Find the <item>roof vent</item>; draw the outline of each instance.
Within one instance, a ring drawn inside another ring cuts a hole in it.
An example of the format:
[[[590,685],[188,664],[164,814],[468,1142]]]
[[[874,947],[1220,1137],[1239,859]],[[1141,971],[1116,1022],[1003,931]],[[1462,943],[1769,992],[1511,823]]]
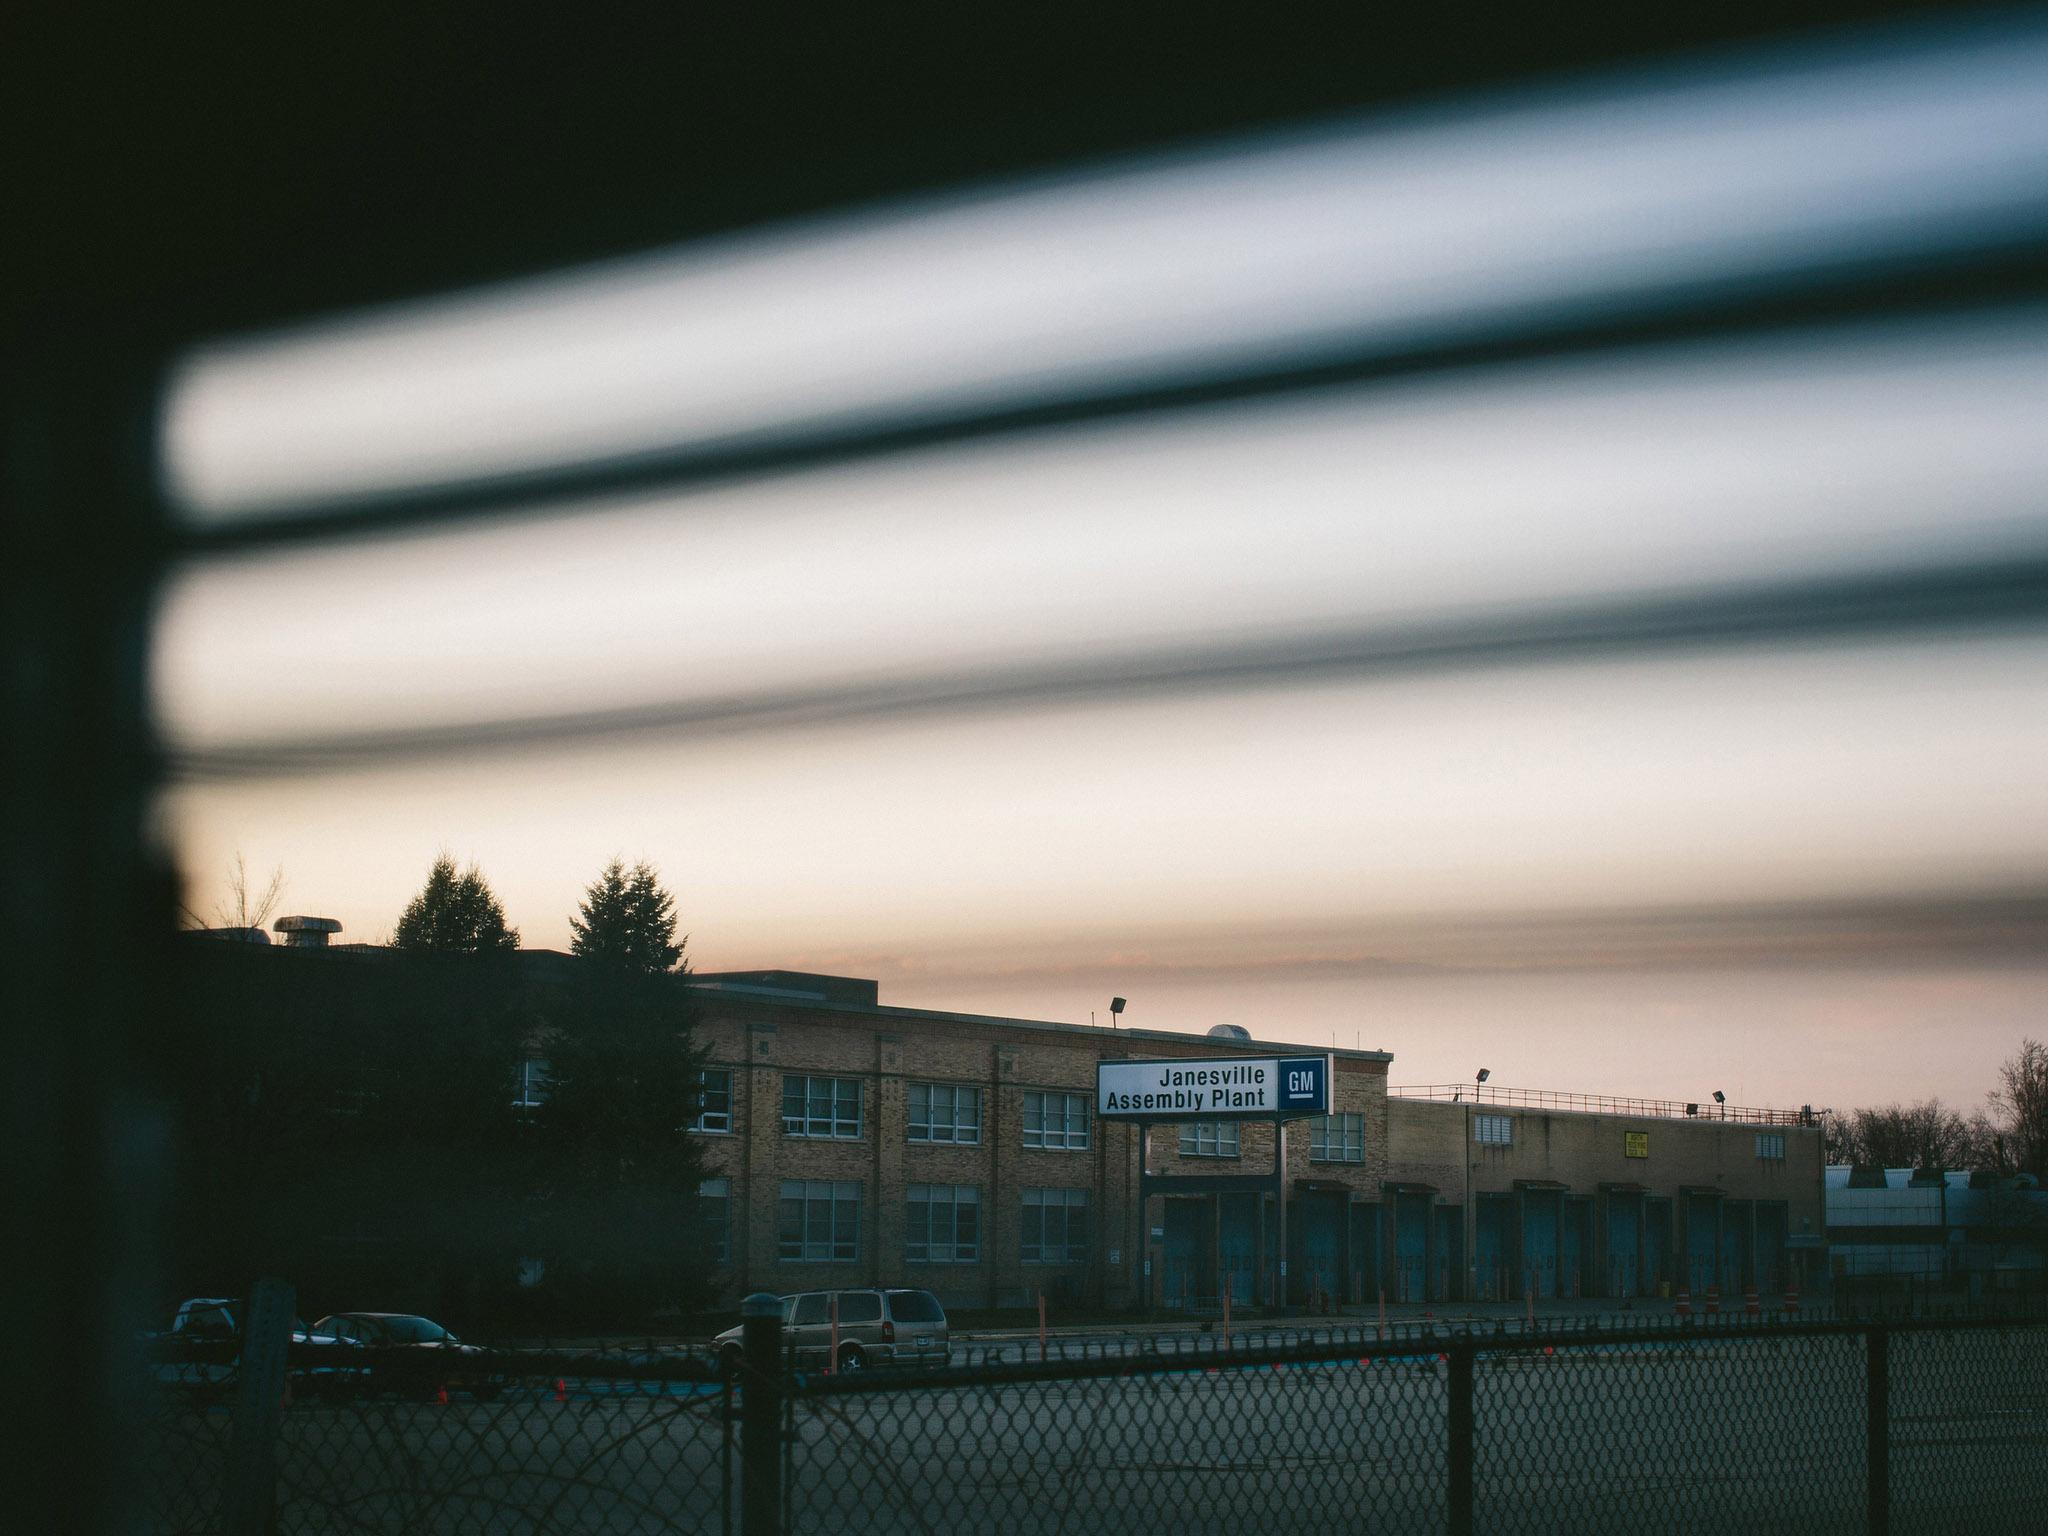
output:
[[[1207,1037],[1249,1043],[1252,1039],[1250,1032],[1242,1026],[1234,1024],[1217,1024],[1207,1031]]]
[[[342,926],[338,920],[313,916],[295,915],[280,917],[273,925],[274,930],[286,936],[283,941],[287,947],[310,948],[326,948],[330,935],[341,932]]]

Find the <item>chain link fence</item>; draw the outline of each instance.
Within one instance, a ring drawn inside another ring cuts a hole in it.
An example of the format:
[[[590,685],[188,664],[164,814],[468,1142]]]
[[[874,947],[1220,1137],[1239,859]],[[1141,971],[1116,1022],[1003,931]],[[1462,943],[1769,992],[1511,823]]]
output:
[[[2048,1318],[1696,1320],[1640,1325],[1314,1327],[1243,1334],[1089,1340],[956,1348],[954,1367],[915,1374],[794,1371],[773,1317],[760,1319],[741,1362],[686,1351],[484,1352],[453,1373],[370,1352],[294,1348],[273,1427],[271,1525],[276,1532],[412,1532],[959,1533],[1148,1532],[1236,1525],[1276,1531],[1559,1531],[2035,1532],[2048,1501]],[[156,1355],[148,1433],[140,1450],[156,1534],[218,1532],[239,1419],[233,1346]]]
[[[736,1456],[733,1384],[709,1354],[685,1351],[599,1352],[482,1351],[450,1365],[389,1352],[326,1345],[293,1347],[268,1433],[269,1521],[256,1527],[276,1532],[440,1536],[477,1532],[676,1533],[723,1536],[734,1528]],[[152,1536],[213,1536],[233,1523],[224,1518],[234,1442],[246,1425],[235,1346],[156,1347],[139,1458],[147,1485]]]

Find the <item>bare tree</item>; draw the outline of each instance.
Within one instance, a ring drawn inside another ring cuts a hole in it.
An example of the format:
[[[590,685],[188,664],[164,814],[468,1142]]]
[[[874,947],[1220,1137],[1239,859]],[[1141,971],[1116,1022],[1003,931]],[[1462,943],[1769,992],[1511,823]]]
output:
[[[1909,1105],[1898,1104],[1858,1109],[1841,1125],[1839,1160],[1888,1167],[1933,1168],[1967,1168],[1985,1161],[1991,1149],[1980,1141],[1980,1126],[1934,1098]]]
[[[2030,1038],[1999,1069],[2000,1084],[1987,1097],[2001,1139],[2002,1165],[2048,1180],[2048,1046]]]
[[[274,868],[267,882],[260,889],[252,891],[244,857],[238,851],[227,875],[227,897],[214,907],[219,926],[225,928],[261,928],[279,903],[285,883],[284,872],[281,865]]]

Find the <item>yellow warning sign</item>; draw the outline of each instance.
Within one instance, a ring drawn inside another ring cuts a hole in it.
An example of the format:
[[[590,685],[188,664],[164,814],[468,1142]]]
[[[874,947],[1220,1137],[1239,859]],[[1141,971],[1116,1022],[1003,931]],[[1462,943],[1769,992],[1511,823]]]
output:
[[[1630,1158],[1647,1158],[1649,1151],[1649,1136],[1647,1132],[1627,1132],[1624,1137],[1625,1143],[1625,1155]]]

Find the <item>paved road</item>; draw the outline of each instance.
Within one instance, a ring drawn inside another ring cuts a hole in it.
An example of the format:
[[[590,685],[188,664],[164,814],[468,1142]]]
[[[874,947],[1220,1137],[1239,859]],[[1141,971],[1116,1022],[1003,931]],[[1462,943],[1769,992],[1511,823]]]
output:
[[[1344,1360],[1275,1369],[1191,1370],[990,1388],[924,1387],[804,1400],[792,1453],[797,1532],[1089,1533],[1219,1530],[1412,1532],[1444,1528],[1447,1369],[1433,1358],[1362,1362]],[[1743,1530],[1824,1533],[1864,1529],[1864,1344],[1854,1337],[1689,1342],[1480,1359],[1475,1388],[1477,1529],[1495,1532]],[[284,1419],[282,1532],[723,1532],[724,1425],[713,1394],[634,1396],[570,1388],[561,1402],[547,1382],[490,1403],[295,1405]],[[2048,1489],[2048,1332],[1894,1337],[1892,1423],[1895,1531],[2038,1532]],[[154,1476],[202,1490],[216,1474],[227,1414],[188,1409],[160,1420]],[[164,1504],[163,1532],[207,1529],[204,1496]]]

